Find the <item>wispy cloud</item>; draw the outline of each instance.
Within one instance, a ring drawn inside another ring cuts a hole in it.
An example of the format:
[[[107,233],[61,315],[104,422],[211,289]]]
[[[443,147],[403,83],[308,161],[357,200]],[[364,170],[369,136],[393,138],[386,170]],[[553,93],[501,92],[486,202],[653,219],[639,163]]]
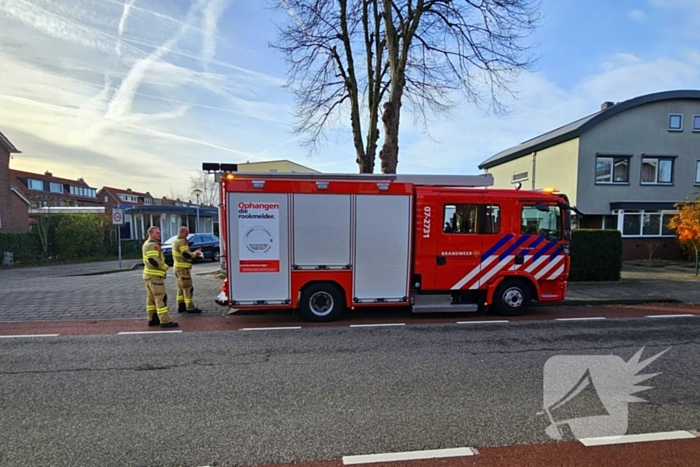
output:
[[[216,49],[216,37],[218,21],[228,4],[230,0],[210,0],[204,9],[203,16],[203,28],[204,32],[201,52],[202,56],[202,62],[206,68],[215,55]]]
[[[645,12],[641,10],[633,10],[629,12],[629,17],[635,21],[642,21],[646,16]]]
[[[121,42],[123,33],[127,18],[128,18],[130,9],[134,4],[136,0],[126,0],[123,7],[123,11],[119,21],[118,28],[118,32],[117,43],[115,47],[115,52],[118,58],[121,56]]]

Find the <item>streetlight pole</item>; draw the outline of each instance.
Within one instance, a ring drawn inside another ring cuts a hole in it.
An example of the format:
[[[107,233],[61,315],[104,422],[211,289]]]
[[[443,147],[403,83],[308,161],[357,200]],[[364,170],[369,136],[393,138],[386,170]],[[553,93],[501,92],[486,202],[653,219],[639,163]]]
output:
[[[196,225],[197,233],[200,233],[200,226],[199,205],[199,198],[203,193],[203,191],[199,189],[192,190],[192,194],[196,196],[197,201],[196,212]]]

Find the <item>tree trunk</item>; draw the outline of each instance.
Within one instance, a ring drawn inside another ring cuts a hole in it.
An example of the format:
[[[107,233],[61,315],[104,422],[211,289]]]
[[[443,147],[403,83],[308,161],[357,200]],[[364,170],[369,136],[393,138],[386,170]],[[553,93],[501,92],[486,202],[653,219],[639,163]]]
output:
[[[382,119],[384,127],[384,139],[383,146],[380,152],[379,157],[381,161],[381,172],[387,174],[395,174],[397,170],[398,160],[398,148],[400,115],[401,99],[393,97],[384,104]]]

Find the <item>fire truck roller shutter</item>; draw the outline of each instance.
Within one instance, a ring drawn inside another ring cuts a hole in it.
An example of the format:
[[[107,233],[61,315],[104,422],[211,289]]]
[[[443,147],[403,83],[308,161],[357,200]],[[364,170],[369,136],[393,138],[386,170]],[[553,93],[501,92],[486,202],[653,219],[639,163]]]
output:
[[[525,280],[513,278],[507,278],[500,283],[496,289],[493,299],[493,306],[494,310],[498,315],[507,316],[516,316],[525,314],[528,310],[532,296],[531,286]]]
[[[335,320],[340,316],[344,308],[345,301],[342,294],[339,289],[335,284],[328,282],[315,282],[306,286],[302,292],[299,305],[301,310],[302,316],[306,321],[319,322],[326,322]]]

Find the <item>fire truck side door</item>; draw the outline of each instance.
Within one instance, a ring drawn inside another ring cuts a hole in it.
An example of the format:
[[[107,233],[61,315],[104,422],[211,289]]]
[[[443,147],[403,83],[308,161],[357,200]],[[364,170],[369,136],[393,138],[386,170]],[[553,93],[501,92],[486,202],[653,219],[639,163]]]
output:
[[[482,236],[480,232],[484,202],[482,194],[466,194],[455,192],[446,192],[440,194],[440,210],[437,214],[441,220],[441,227],[437,233],[438,244],[435,261],[436,272],[435,290],[466,289],[474,279],[478,280],[482,251]]]

